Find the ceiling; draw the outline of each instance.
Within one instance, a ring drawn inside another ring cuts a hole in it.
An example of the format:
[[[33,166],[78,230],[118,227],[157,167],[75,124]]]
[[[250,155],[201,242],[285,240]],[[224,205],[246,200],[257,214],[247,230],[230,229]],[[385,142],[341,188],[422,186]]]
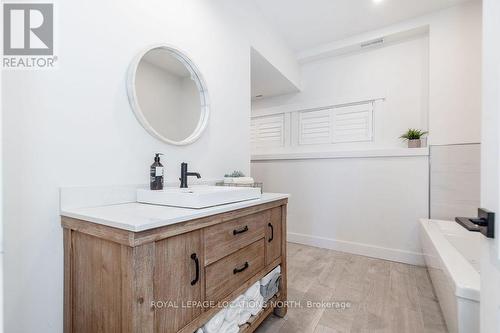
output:
[[[270,63],[258,52],[252,48],[251,51],[251,92],[252,100],[295,92],[297,92],[297,87],[293,84],[277,69]]]
[[[289,46],[297,53],[319,45],[341,39],[361,33],[377,29],[454,5],[469,0],[379,0],[377,4],[374,0],[253,0],[266,18],[283,37]]]

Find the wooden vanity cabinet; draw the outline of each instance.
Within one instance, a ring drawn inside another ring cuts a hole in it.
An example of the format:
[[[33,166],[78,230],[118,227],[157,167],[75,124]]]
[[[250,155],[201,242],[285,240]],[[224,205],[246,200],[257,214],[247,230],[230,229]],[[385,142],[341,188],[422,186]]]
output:
[[[140,232],[133,232],[63,216],[61,222],[64,229],[64,332],[90,332],[193,333],[221,309],[206,306],[208,301],[231,301],[277,266],[282,265],[282,280],[278,300],[286,300],[286,198],[275,201]],[[286,315],[286,307],[275,308],[267,307],[239,332],[251,333],[273,311],[280,316]]]
[[[157,310],[155,314],[155,332],[176,332],[194,319],[202,313],[202,308],[195,306],[187,306],[190,302],[194,303],[203,301],[204,270],[200,266],[203,260],[202,235],[201,229],[155,242],[154,274],[153,289],[154,299],[161,302],[166,302],[155,307],[167,306]]]
[[[269,220],[266,226],[266,261],[266,265],[271,263],[277,259],[281,256],[282,244],[282,210],[279,206],[269,211]]]

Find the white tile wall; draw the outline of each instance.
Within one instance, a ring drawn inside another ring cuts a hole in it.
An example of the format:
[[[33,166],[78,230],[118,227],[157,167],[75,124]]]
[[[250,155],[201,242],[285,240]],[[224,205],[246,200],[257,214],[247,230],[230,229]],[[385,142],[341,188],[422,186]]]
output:
[[[477,209],[480,204],[480,144],[467,144],[463,145],[431,146],[430,154],[431,158],[430,177],[430,212],[431,218],[437,219],[452,220],[457,216],[477,216]]]

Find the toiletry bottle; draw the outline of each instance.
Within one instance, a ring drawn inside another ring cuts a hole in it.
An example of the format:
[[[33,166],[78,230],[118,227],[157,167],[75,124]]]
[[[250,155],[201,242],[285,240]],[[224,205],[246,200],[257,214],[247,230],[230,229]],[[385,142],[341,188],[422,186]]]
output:
[[[164,179],[164,170],[163,166],[160,162],[160,157],[161,153],[156,153],[154,160],[154,163],[151,165],[150,170],[150,189],[153,190],[161,190],[163,189]]]

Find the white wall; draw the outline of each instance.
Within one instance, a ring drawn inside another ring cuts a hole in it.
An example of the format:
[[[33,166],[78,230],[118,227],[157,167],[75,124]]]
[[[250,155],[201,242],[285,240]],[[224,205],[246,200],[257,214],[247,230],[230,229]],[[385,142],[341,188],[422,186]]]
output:
[[[252,163],[252,176],[264,182],[265,191],[291,193],[288,208],[288,239],[297,242],[370,256],[417,264],[423,264],[417,233],[419,218],[427,216],[428,208],[428,158],[424,156],[404,157],[349,158],[314,160],[262,161]]]
[[[459,145],[432,146],[430,149],[430,218],[435,219],[454,221],[455,217],[460,216],[476,216],[478,208],[480,205],[481,144],[464,144]]]
[[[500,213],[500,180],[499,176],[500,120],[499,113],[500,105],[500,47],[498,40],[498,32],[500,28],[500,0],[484,0],[483,20],[483,96],[481,170],[481,206],[496,212],[495,239],[482,238],[481,261],[481,298],[480,302],[481,310],[481,333],[500,333],[500,229],[498,221]]]
[[[4,225],[4,220],[3,201],[4,194],[3,179],[3,154],[2,152],[3,148],[0,144],[0,156],[2,156],[0,160],[0,333],[4,333],[4,244],[4,231],[3,233]],[[3,128],[2,124],[3,120],[3,111],[2,96],[0,93],[0,137],[3,143]],[[2,71],[0,71],[0,92],[2,89],[2,75],[3,77]],[[0,41],[3,46],[3,38],[4,37],[0,36]]]
[[[472,1],[437,13],[430,17],[430,94],[429,105],[430,143],[436,145],[466,143],[478,143],[481,139],[481,122],[480,118],[481,98],[481,1]]]
[[[387,98],[386,102],[378,102],[374,116],[375,135],[373,144],[337,144],[330,147],[334,151],[403,146],[397,138],[407,127],[430,128],[430,142],[434,144],[447,144],[480,142],[480,82],[481,54],[480,50],[481,2],[474,1],[375,31],[334,43],[340,47],[350,44],[428,27],[428,38],[421,37],[364,52],[324,58],[324,54],[331,54],[335,51],[319,47],[317,55],[312,51],[307,54],[308,59],[324,59],[304,62],[302,69],[304,85],[302,93],[257,101],[252,104],[252,114],[270,112],[328,99],[345,100],[382,97]],[[253,161],[252,175],[265,183],[266,190],[292,193],[290,208],[290,234],[302,234],[296,240],[360,252],[376,247],[367,255],[389,257],[388,253],[396,260],[409,261],[419,257],[420,248],[414,233],[419,217],[428,217],[428,157],[386,157],[371,159],[364,158],[320,160]],[[389,240],[376,232],[383,229],[392,236]],[[378,217],[385,217],[375,228],[370,224]],[[385,179],[374,187],[373,179]],[[413,194],[413,201],[406,198],[407,191]],[[384,246],[385,250],[375,248]]]
[[[57,1],[55,21],[58,69],[42,71],[4,71],[2,79],[3,135],[4,190],[5,244],[5,316],[7,332],[62,332],[63,280],[62,232],[58,212],[58,188],[62,186],[126,184],[148,183],[149,168],[155,151],[164,152],[167,180],[177,181],[181,161],[189,162],[191,170],[198,171],[206,178],[219,178],[226,172],[236,169],[249,172],[250,60],[250,41],[239,32],[226,8],[219,7],[220,2],[200,0],[140,1],[124,0],[118,7],[115,0]],[[148,135],[135,118],[128,104],[125,81],[128,66],[135,55],[146,46],[162,42],[177,46],[191,57],[204,75],[210,95],[211,115],[207,130],[195,144],[185,147],[175,147],[164,144]],[[273,44],[268,35],[262,37],[269,46]]]
[[[385,36],[389,36],[414,29],[429,27],[429,47],[428,51],[429,67],[428,77],[429,143],[436,145],[464,143],[480,143],[481,77],[481,16],[482,2],[476,0],[467,2],[453,7],[378,30],[320,46],[311,50],[302,52],[302,59],[310,59],[334,52],[339,49]],[[262,109],[282,105],[293,104],[302,99],[301,94],[296,96],[290,95],[275,99],[264,100],[254,103],[253,109]],[[372,78],[365,78],[364,82],[378,82]],[[309,85],[304,77],[304,92]],[[314,98],[321,98],[325,96],[310,96]],[[304,70],[309,66],[305,65]]]
[[[252,176],[264,182],[266,191],[291,193],[289,208],[288,226],[289,240],[354,253],[415,264],[423,264],[417,234],[418,218],[428,216],[428,156],[363,158],[363,153],[358,153],[362,157],[318,160],[252,161]],[[374,142],[340,143],[329,146],[333,151],[405,147],[399,137],[408,127],[427,129],[429,54],[427,35],[421,35],[382,47],[306,63],[302,66],[303,92],[296,94],[259,100],[252,103],[252,114],[284,110],[295,104],[297,111],[311,105],[324,106],[376,98],[387,98],[376,103],[374,114]],[[310,145],[293,147],[287,151],[300,152],[320,149]]]
[[[252,47],[256,50],[280,72],[286,78],[300,90],[301,82],[299,65],[295,56],[278,33],[276,33],[272,26],[262,14],[253,1],[215,0],[216,2],[220,3],[220,8],[224,10],[231,18],[235,29],[239,28],[242,33],[246,35],[249,40]]]
[[[255,161],[252,164],[252,176],[264,182],[266,191],[273,191],[291,193],[289,209],[289,239],[298,242],[413,263],[421,263],[418,242],[414,234],[418,217],[426,216],[428,211],[427,186],[427,157],[393,158],[364,158],[317,160]],[[377,102],[374,125],[374,143],[334,144],[332,150],[390,147],[403,145],[398,137],[408,127],[427,128],[428,74],[428,40],[425,35],[414,39],[376,49],[308,63],[302,66],[303,91],[297,94],[259,100],[252,103],[252,110],[254,114],[302,108],[313,104],[317,106],[357,101],[370,98],[386,97],[387,102]],[[402,199],[401,194],[406,192],[410,187],[414,200]],[[408,184],[407,170],[411,170],[412,178]],[[294,152],[314,147],[292,148]],[[387,237],[389,230],[394,237]]]
[[[325,59],[304,64],[301,68],[303,84],[303,92],[292,95],[285,95],[251,102],[253,115],[270,109],[279,111],[281,106],[296,105],[296,110],[301,110],[314,103],[318,106],[325,106],[376,98],[386,98],[386,102],[377,102],[374,115],[374,142],[349,144],[350,143],[335,144],[331,149],[352,149],[405,146],[399,137],[409,127],[427,129],[428,99],[428,37],[423,35],[416,38],[379,48],[372,49],[357,53]]]

